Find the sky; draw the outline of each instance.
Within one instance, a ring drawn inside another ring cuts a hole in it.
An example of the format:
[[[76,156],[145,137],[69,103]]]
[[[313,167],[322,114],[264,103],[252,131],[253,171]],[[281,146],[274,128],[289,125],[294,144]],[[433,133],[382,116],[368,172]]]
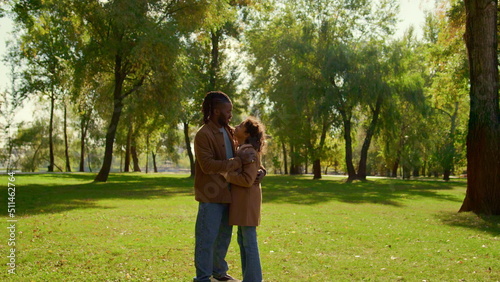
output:
[[[421,34],[422,27],[424,23],[424,12],[433,8],[435,0],[399,0],[400,8],[399,18],[401,20],[397,27],[396,37],[402,36],[407,29],[412,25],[415,27],[417,34]],[[5,17],[0,19],[0,91],[6,91],[10,90],[10,79],[9,68],[4,61],[4,58],[7,52],[6,43],[11,37],[11,34],[13,26],[12,22],[9,18]],[[15,119],[19,121],[33,116],[33,105],[26,105],[23,109],[19,109]]]
[[[425,12],[433,9],[435,4],[435,0],[399,0],[400,11],[399,16],[401,21],[398,25],[398,28],[396,34],[399,38],[412,24],[416,29],[417,33],[421,36],[422,32],[422,28],[424,24]]]

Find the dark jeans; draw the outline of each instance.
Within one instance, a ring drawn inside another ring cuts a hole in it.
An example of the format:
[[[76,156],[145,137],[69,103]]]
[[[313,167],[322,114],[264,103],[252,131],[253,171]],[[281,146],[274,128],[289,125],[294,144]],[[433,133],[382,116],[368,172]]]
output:
[[[238,226],[238,242],[240,249],[241,260],[243,273],[243,282],[262,282],[262,272],[259,253],[257,239],[256,226]]]
[[[228,269],[228,265],[225,259],[231,239],[232,231],[232,226],[228,225],[229,209],[229,204],[211,203],[199,203],[199,207],[195,229],[195,257],[196,277],[193,281],[210,282],[210,275],[221,276],[227,273]]]

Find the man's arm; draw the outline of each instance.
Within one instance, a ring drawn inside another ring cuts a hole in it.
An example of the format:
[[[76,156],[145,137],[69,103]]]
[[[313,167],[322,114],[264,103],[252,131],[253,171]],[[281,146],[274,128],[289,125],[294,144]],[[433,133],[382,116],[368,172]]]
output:
[[[240,157],[238,157],[226,160],[215,160],[215,154],[212,147],[210,144],[208,136],[202,132],[198,132],[195,137],[194,144],[194,149],[196,158],[202,170],[206,174],[215,174],[232,171],[242,166]]]

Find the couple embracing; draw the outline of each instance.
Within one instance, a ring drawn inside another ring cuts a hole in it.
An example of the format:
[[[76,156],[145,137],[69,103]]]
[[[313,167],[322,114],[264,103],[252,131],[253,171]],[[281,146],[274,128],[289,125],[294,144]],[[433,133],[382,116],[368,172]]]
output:
[[[233,225],[238,226],[237,238],[240,249],[243,277],[243,282],[262,282],[262,273],[258,248],[256,229],[260,222],[260,213],[262,198],[260,183],[266,173],[260,162],[260,157],[264,144],[264,126],[254,118],[248,118],[233,129],[229,124],[232,114],[232,103],[228,96],[222,92],[214,91],[206,94],[203,104],[204,125],[200,128],[195,137],[194,146],[196,159],[195,166],[195,199],[199,202],[199,206],[195,229],[195,258],[196,276],[193,281],[236,281],[227,273],[228,265],[225,259],[231,238]]]

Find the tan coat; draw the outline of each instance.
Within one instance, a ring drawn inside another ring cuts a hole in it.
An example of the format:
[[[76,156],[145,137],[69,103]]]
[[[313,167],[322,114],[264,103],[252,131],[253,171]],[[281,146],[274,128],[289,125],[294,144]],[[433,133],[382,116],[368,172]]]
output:
[[[230,204],[229,215],[229,225],[248,226],[256,226],[260,225],[262,198],[261,184],[254,184],[258,171],[261,167],[260,162],[260,157],[258,157],[256,162],[243,165],[242,172],[238,173],[234,172],[228,173],[227,177],[227,181],[231,183],[231,187],[232,203]],[[250,150],[254,150],[252,147]]]
[[[196,160],[195,163],[195,182],[194,180],[195,199],[200,202],[221,203],[231,203],[231,194],[228,187],[228,184],[225,179],[220,173],[233,171],[241,166],[241,160],[238,156],[227,161],[226,152],[223,134],[213,122],[210,121],[198,130],[194,140],[194,148]],[[226,128],[232,143],[233,155],[235,151],[233,137],[233,129],[228,127]]]

